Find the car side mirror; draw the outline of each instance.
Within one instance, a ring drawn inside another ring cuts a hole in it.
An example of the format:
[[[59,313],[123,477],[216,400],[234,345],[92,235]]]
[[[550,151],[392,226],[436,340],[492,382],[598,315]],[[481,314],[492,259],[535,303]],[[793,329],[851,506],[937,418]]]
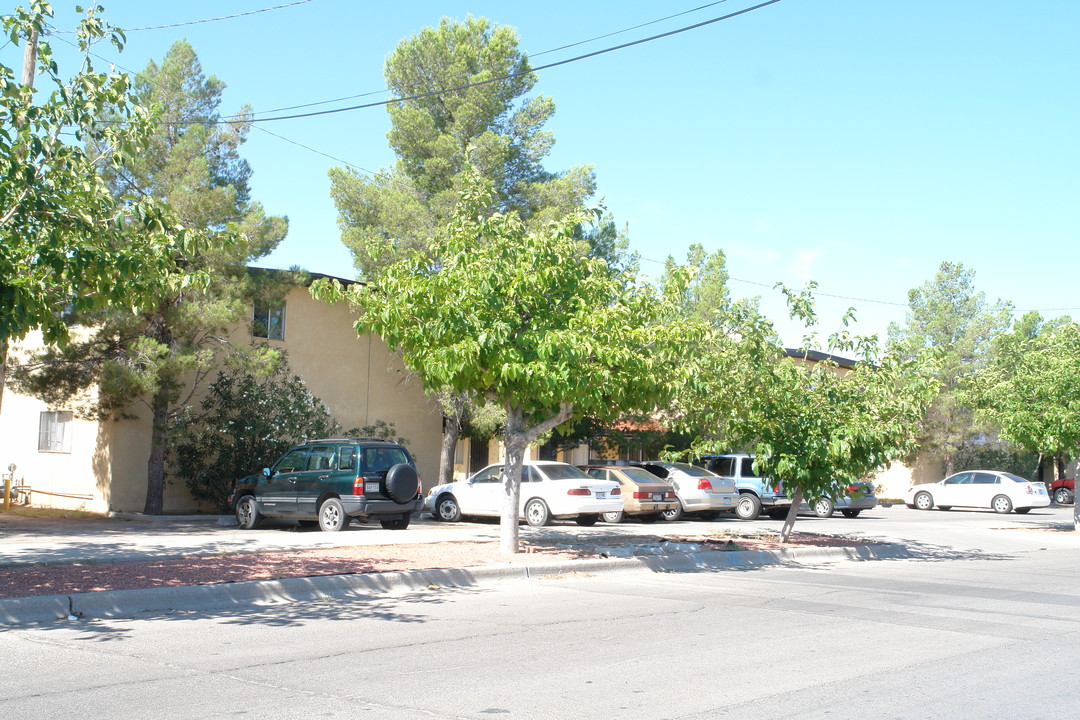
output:
[[[270,468],[266,467],[262,468],[262,473],[265,477],[269,478],[271,476],[271,472]]]

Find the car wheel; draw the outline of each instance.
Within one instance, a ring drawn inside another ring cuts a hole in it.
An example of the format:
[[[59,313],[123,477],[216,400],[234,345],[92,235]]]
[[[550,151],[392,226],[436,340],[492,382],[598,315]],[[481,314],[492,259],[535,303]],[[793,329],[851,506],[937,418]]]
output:
[[[599,519],[599,514],[580,514],[575,518],[575,522],[580,526],[586,527],[590,527],[595,525]]]
[[[1004,495],[996,495],[991,502],[991,506],[994,511],[998,513],[1005,514],[1011,512],[1013,508],[1012,500]]]
[[[818,498],[814,504],[814,512],[817,517],[822,518],[828,518],[832,516],[834,508],[832,501],[827,498]]]
[[[625,511],[615,511],[613,512],[606,512],[602,514],[603,520],[607,523],[617,524],[622,523],[625,519]]]
[[[544,501],[537,498],[534,498],[527,503],[525,507],[525,517],[528,524],[533,527],[541,527],[550,524],[551,519],[550,512]]]
[[[456,499],[453,495],[445,494],[439,497],[436,503],[434,516],[440,521],[449,522],[457,522],[461,520],[462,514]]]
[[[674,508],[662,512],[661,515],[665,521],[672,522],[682,520],[685,514],[680,501]]]
[[[1030,507],[1025,507],[1023,508],[1017,508],[1016,507],[1015,512],[1019,514],[1024,514],[1028,513],[1031,509]]]
[[[842,509],[841,512],[844,517],[851,518],[855,518],[859,516],[861,510],[853,509]]]
[[[1071,495],[1066,487],[1060,487],[1054,493],[1054,502],[1060,505],[1069,504],[1072,500]]]
[[[318,513],[318,520],[320,528],[324,531],[331,532],[336,532],[345,528],[348,524],[349,518],[345,513],[343,506],[340,500],[336,498],[327,498],[320,507]]]
[[[411,519],[409,514],[405,513],[400,519],[381,520],[381,524],[384,529],[395,530],[403,530],[408,528]]]
[[[249,495],[245,495],[239,501],[236,506],[236,517],[239,528],[247,530],[254,529],[260,521],[260,515],[257,502],[253,496]]]
[[[400,504],[405,504],[417,496],[418,488],[418,482],[416,469],[406,463],[399,463],[388,469],[384,483],[387,496]]]
[[[929,492],[920,492],[915,495],[914,500],[915,507],[920,510],[928,510],[932,508],[934,504],[933,499]]]
[[[757,519],[761,511],[761,503],[757,496],[749,493],[741,494],[736,507],[736,514],[739,519],[748,521]]]

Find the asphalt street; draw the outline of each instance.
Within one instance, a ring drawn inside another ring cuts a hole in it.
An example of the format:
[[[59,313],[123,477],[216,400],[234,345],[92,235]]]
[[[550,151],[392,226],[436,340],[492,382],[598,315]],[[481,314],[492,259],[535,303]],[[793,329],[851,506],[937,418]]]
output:
[[[665,573],[646,572],[572,573],[530,581],[508,580],[469,587],[404,587],[357,597],[268,607],[175,613],[162,617],[46,623],[0,631],[0,715],[15,718],[52,718],[68,714],[92,718],[266,717],[519,718],[1058,718],[1074,716],[1080,694],[1072,681],[1080,656],[1080,540],[1071,529],[1071,508],[1052,508],[1022,517],[975,512],[923,513],[892,507],[858,519],[808,520],[800,527],[828,533],[833,526],[894,540],[910,539],[912,558]]]

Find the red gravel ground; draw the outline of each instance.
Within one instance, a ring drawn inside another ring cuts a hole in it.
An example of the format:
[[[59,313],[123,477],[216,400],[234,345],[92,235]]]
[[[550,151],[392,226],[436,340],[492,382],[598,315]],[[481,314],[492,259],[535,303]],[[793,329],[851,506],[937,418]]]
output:
[[[239,582],[325,575],[365,573],[405,570],[474,567],[495,564],[572,560],[602,557],[602,551],[591,547],[573,548],[522,542],[522,553],[510,556],[500,554],[497,542],[448,542],[444,543],[379,546],[368,545],[272,553],[197,556],[175,559],[58,565],[21,566],[0,568],[0,598],[22,597],[175,586]],[[737,550],[816,546],[851,546],[868,544],[865,540],[799,534],[783,545],[772,536],[757,537],[667,536],[671,541],[700,543],[708,550]],[[626,538],[604,537],[595,539],[608,547],[623,542],[635,543],[659,542],[662,538]]]

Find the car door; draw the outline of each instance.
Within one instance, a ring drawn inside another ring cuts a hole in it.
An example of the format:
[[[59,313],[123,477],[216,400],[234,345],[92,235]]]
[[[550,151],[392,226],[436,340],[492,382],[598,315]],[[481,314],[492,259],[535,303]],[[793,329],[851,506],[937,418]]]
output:
[[[992,498],[1001,492],[1000,479],[998,476],[991,473],[981,472],[973,473],[973,479],[971,487],[972,504],[977,507],[991,507]]]
[[[337,455],[337,447],[332,445],[316,445],[310,448],[308,460],[305,471],[298,473],[295,485],[296,491],[296,511],[298,515],[303,516],[315,517],[317,513],[317,501],[328,488],[332,475],[336,469]]]
[[[270,468],[270,473],[265,484],[261,483],[256,489],[256,496],[262,512],[267,515],[280,516],[291,516],[296,513],[297,499],[297,485],[302,473],[306,471],[310,448],[300,446],[289,451]]]
[[[462,514],[497,516],[501,513],[502,503],[501,483],[502,465],[493,465],[480,471],[466,482],[458,499]]]
[[[961,472],[953,475],[945,479],[938,490],[934,491],[934,503],[939,506],[958,506],[969,507],[975,505],[972,482],[974,473],[968,472]]]

